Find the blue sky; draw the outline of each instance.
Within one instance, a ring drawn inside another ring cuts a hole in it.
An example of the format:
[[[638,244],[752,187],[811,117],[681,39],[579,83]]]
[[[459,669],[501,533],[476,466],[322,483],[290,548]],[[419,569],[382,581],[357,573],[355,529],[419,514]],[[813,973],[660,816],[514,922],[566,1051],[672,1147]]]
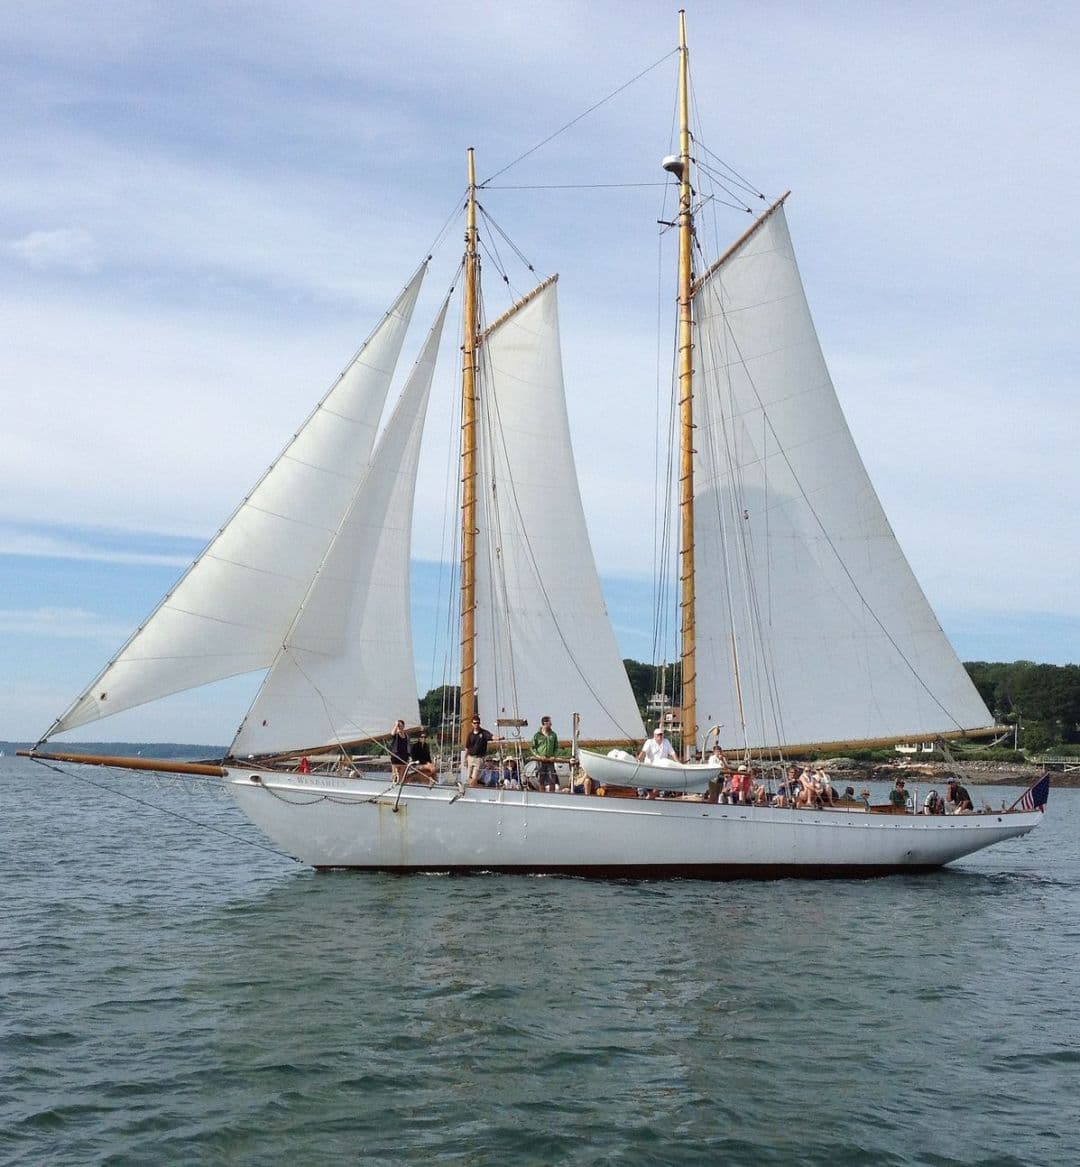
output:
[[[675,44],[675,9],[653,3],[344,6],[336,3],[172,4],[118,0],[102,8],[48,1],[6,11],[0,41],[6,95],[0,209],[0,370],[6,424],[0,486],[0,738],[34,737],[89,682],[277,453],[437,237],[464,189],[464,147],[475,145],[481,175],[490,175],[661,57]],[[962,657],[1077,661],[1080,645],[1075,500],[1078,494],[1077,225],[1080,17],[1071,3],[750,4],[687,4],[699,139],[771,196],[793,188],[787,212],[819,332],[848,419],[897,535]],[[501,177],[482,201],[541,273],[559,270],[564,353],[583,495],[616,629],[627,656],[650,653],[651,462],[658,366],[667,369],[669,239],[657,240],[664,205],[657,160],[670,149],[675,64],[670,60]],[[223,740],[238,721],[249,681],[182,698],[174,711],[103,723],[85,736]],[[439,556],[446,459],[426,450],[417,511],[418,556]],[[452,280],[461,232],[456,223],[436,254],[418,329]],[[748,217],[718,206],[716,239],[735,239]],[[510,186],[602,183],[643,184],[607,190],[509,190]],[[422,631],[432,569],[422,570],[416,596]],[[432,655],[416,638],[423,688]],[[489,281],[489,316],[506,305]],[[512,290],[530,284],[518,265]]]

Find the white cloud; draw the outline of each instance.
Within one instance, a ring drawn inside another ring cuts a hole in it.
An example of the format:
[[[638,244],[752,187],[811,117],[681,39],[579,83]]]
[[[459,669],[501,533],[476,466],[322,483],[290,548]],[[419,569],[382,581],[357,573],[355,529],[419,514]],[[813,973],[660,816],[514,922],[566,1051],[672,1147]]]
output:
[[[126,624],[110,621],[98,613],[82,608],[56,607],[41,607],[24,609],[0,609],[0,634],[80,640],[99,640],[115,643],[130,634],[131,628]]]
[[[97,247],[90,233],[80,228],[62,228],[51,230],[36,230],[7,244],[5,249],[30,266],[36,268],[69,268],[88,273],[98,265]]]
[[[0,555],[99,562],[137,566],[186,567],[191,561],[191,556],[142,552],[107,547],[76,539],[59,537],[48,534],[0,530]]]

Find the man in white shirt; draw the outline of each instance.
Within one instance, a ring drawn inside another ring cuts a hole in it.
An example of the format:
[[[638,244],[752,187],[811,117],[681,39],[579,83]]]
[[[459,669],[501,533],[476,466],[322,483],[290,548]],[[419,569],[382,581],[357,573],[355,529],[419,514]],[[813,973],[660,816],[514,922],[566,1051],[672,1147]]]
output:
[[[677,757],[673,748],[664,735],[662,728],[657,728],[650,739],[645,742],[638,755],[638,760],[647,764],[654,764],[662,758],[666,758],[677,762]]]

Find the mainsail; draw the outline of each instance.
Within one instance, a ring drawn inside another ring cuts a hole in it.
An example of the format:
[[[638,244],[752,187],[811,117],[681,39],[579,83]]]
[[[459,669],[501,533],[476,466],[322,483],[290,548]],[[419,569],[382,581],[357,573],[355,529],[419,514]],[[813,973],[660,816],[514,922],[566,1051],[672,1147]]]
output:
[[[695,520],[698,574],[697,627],[699,724],[724,724],[730,741],[752,746],[870,740],[990,726],[993,720],[949,644],[894,536],[844,420],[810,317],[781,202],[697,283],[694,300],[700,372],[696,390]]]
[[[271,666],[362,478],[366,475],[382,410],[427,264],[420,268],[352,362],[242,504],[174,588],[107,667],[45,735],[49,737],[146,702],[214,681]]]
[[[257,697],[229,752],[235,756],[310,748],[332,742],[348,742],[385,733],[399,716],[413,726],[420,720],[412,645],[409,580],[411,529],[417,470],[428,399],[447,307],[445,302],[375,451],[368,474],[359,485]]]
[[[482,338],[479,381],[481,415],[477,568],[477,672],[479,707],[485,719],[522,720],[536,726],[544,713],[553,716],[557,730],[568,735],[573,712],[581,713],[581,735],[588,740],[621,740],[642,735],[643,729],[602,596],[579,492],[564,393],[555,280],[553,276],[494,324]]]

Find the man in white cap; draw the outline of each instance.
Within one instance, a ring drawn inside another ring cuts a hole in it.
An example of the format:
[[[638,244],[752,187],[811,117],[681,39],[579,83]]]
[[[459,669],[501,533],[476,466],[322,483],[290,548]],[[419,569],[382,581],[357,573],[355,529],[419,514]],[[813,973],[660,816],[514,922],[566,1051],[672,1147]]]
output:
[[[664,758],[677,762],[677,757],[673,748],[665,736],[662,727],[657,727],[653,732],[652,737],[644,742],[643,746],[638,755],[638,760],[651,765]]]

